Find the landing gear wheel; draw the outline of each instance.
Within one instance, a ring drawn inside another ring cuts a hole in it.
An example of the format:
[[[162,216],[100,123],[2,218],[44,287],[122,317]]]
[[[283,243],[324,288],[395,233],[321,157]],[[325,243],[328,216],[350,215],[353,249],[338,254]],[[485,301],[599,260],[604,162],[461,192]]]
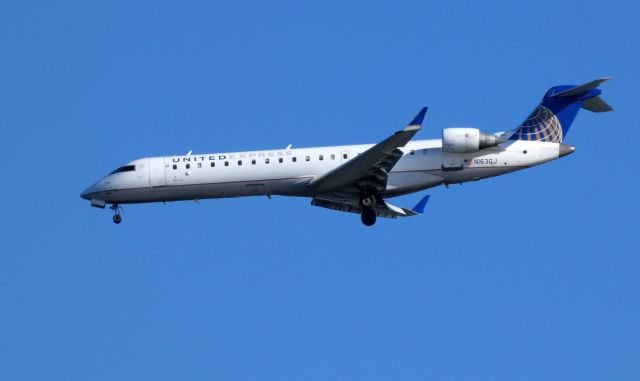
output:
[[[369,208],[373,207],[376,201],[375,197],[370,195],[368,196],[363,196],[360,201],[360,205],[364,208]]]
[[[122,220],[122,218],[120,214],[120,211],[124,212],[124,208],[123,210],[118,204],[115,203],[111,205],[110,208],[115,213],[113,217],[113,222],[116,224],[120,224]]]
[[[376,213],[373,209],[365,208],[364,208],[361,213],[361,219],[362,223],[366,226],[371,226],[375,224],[376,220]]]

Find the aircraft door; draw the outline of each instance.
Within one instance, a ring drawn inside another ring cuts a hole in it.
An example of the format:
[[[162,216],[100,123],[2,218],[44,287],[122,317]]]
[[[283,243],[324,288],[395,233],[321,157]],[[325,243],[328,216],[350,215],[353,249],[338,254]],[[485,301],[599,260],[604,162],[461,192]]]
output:
[[[442,152],[442,171],[454,171],[463,170],[464,166],[464,158],[461,154],[455,153]]]
[[[165,177],[165,167],[166,167],[164,158],[149,158],[149,186],[152,187],[164,186],[166,182]]]

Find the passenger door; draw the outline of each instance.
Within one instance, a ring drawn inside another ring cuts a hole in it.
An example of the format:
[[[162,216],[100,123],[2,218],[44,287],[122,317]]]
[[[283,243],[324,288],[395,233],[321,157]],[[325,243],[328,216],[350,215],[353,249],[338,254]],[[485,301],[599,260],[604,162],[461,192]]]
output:
[[[166,167],[164,158],[149,158],[149,187],[155,187],[164,186],[166,183],[165,171],[165,167]]]

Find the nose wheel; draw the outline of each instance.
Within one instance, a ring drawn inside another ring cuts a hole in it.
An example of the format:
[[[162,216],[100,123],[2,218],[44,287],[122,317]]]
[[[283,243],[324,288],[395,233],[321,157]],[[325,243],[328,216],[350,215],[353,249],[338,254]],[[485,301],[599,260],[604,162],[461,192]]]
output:
[[[117,204],[112,204],[110,208],[110,209],[114,211],[115,214],[113,216],[113,222],[116,224],[120,224],[122,221],[122,217],[120,213],[120,211],[125,211]]]

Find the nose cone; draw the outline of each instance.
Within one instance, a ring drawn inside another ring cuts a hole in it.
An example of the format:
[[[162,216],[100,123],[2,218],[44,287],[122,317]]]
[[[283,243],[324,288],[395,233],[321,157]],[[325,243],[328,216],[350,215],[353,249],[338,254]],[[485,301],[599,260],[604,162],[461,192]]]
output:
[[[87,200],[95,199],[99,199],[102,198],[100,193],[102,191],[101,186],[101,181],[98,181],[90,186],[81,193],[80,197]]]
[[[94,191],[95,186],[93,185],[86,189],[81,193],[80,197],[84,199],[89,200],[91,199],[91,196],[90,196]]]
[[[80,197],[84,199],[89,200],[92,206],[100,208],[104,208],[106,204],[106,195],[104,190],[101,186],[101,181],[98,182],[92,185],[85,190],[81,193]]]
[[[563,157],[572,153],[575,151],[575,147],[570,145],[560,143],[559,146],[559,157]]]

